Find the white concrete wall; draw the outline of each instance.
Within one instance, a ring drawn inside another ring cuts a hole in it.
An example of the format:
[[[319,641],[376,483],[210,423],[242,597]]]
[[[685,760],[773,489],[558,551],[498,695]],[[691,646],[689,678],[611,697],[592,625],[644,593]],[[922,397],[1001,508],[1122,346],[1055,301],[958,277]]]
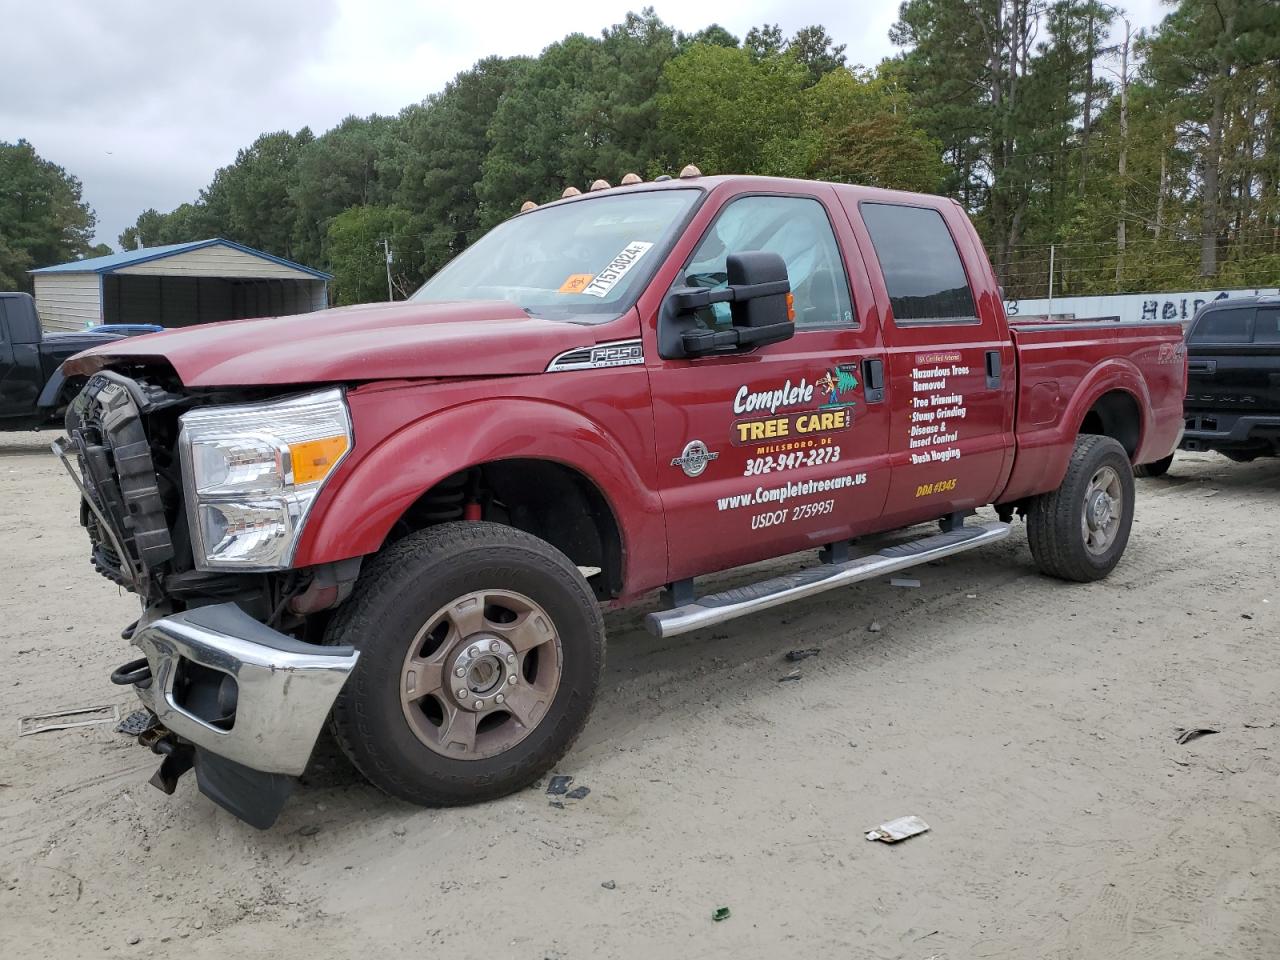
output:
[[[1119,317],[1121,321],[1163,320],[1187,323],[1200,305],[1208,301],[1258,295],[1278,294],[1276,286],[1272,288],[1194,291],[1165,293],[1140,293],[1104,296],[1072,297],[1055,297],[1052,301],[1052,315],[1057,318],[1088,319],[1098,317]],[[1046,298],[1006,301],[1006,312],[1012,317],[1046,316],[1050,310],[1050,301]]]
[[[120,268],[114,272],[121,275],[146,275],[191,276],[280,279],[316,279],[310,274],[221,244]]]
[[[34,297],[44,330],[79,330],[101,322],[101,309],[99,276],[94,273],[53,273],[34,275]]]

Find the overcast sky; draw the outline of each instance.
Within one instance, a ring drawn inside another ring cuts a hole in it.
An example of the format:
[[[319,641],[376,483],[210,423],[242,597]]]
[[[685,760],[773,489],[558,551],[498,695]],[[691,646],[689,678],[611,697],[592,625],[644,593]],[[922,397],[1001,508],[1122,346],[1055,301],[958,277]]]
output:
[[[149,206],[164,211],[195,198],[217,168],[229,162],[261,132],[310,126],[317,135],[350,114],[391,113],[438,90],[453,76],[487,54],[534,54],[571,31],[594,35],[644,3],[603,0],[589,4],[568,0],[455,2],[396,0],[218,0],[212,4],[179,0],[0,0],[0,24],[5,25],[4,68],[0,73],[0,141],[30,140],[40,154],[82,179],[86,199],[98,214],[97,240],[117,246],[117,235]],[[887,33],[898,11],[898,0],[732,0],[658,0],[655,10],[665,21],[689,33],[716,21],[740,37],[754,24],[778,22],[787,35],[804,25],[821,22],[847,49],[849,62],[870,65],[895,52]],[[1160,0],[1128,0],[1135,27],[1155,24],[1162,15]]]

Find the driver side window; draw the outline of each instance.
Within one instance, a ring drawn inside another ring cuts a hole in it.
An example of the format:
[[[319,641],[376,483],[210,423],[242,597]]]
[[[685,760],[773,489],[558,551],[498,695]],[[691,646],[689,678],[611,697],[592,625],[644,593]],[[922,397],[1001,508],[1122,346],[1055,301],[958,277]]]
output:
[[[726,259],[729,254],[760,250],[778,253],[785,261],[794,301],[797,329],[856,325],[844,264],[826,210],[817,200],[803,197],[749,196],[733,201],[722,210],[700,242],[677,285],[719,289],[727,284]],[[700,325],[709,328],[728,328],[731,324],[729,303],[717,303],[696,312]]]

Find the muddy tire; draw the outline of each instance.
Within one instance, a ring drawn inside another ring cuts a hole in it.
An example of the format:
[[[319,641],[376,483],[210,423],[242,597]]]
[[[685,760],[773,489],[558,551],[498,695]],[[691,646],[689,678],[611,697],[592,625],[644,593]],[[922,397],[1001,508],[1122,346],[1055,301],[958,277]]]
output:
[[[1134,499],[1133,469],[1124,449],[1116,439],[1094,435],[1078,436],[1063,481],[1057,490],[1033,498],[1027,514],[1028,538],[1033,558],[1042,572],[1062,579],[1080,582],[1095,581],[1108,575],[1118,562],[1127,544],[1133,517]]]
[[[575,565],[551,544],[518,530],[489,522],[447,523],[411,535],[391,545],[366,566],[351,597],[327,628],[327,643],[350,644],[360,651],[359,662],[333,707],[331,726],[340,748],[370,782],[392,796],[422,805],[455,805],[500,798],[537,780],[565,754],[587,723],[606,657],[603,622],[594,596]]]
[[[1174,457],[1172,453],[1166,457],[1150,463],[1139,465],[1134,467],[1134,474],[1136,477],[1155,478],[1164,476],[1169,470],[1172,464]]]

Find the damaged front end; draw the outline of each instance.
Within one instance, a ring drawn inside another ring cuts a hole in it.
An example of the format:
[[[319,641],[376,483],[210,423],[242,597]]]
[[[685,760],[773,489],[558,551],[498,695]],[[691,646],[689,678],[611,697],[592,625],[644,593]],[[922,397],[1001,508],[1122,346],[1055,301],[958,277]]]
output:
[[[123,633],[143,654],[112,673],[112,682],[133,687],[144,707],[123,726],[164,759],[152,783],[170,794],[185,771],[194,768],[201,792],[251,825],[264,829],[274,823],[298,776],[304,771],[326,717],[359,656],[353,648],[317,644],[327,611],[347,596],[359,570],[359,560],[296,571],[286,565],[309,505],[329,471],[317,475],[316,458],[295,470],[291,449],[334,450],[331,439],[313,437],[334,427],[317,421],[317,405],[340,403],[346,447],[352,442],[341,393],[329,390],[322,397],[235,404],[246,397],[192,396],[161,377],[102,371],[94,375],[66,414],[67,435],[52,446],[82,494],[81,519],[90,536],[94,568],[141,598],[143,615]],[[268,429],[282,407],[289,412],[291,432]],[[236,417],[267,426],[236,433]],[[200,435],[189,428],[199,423],[224,425]]]

